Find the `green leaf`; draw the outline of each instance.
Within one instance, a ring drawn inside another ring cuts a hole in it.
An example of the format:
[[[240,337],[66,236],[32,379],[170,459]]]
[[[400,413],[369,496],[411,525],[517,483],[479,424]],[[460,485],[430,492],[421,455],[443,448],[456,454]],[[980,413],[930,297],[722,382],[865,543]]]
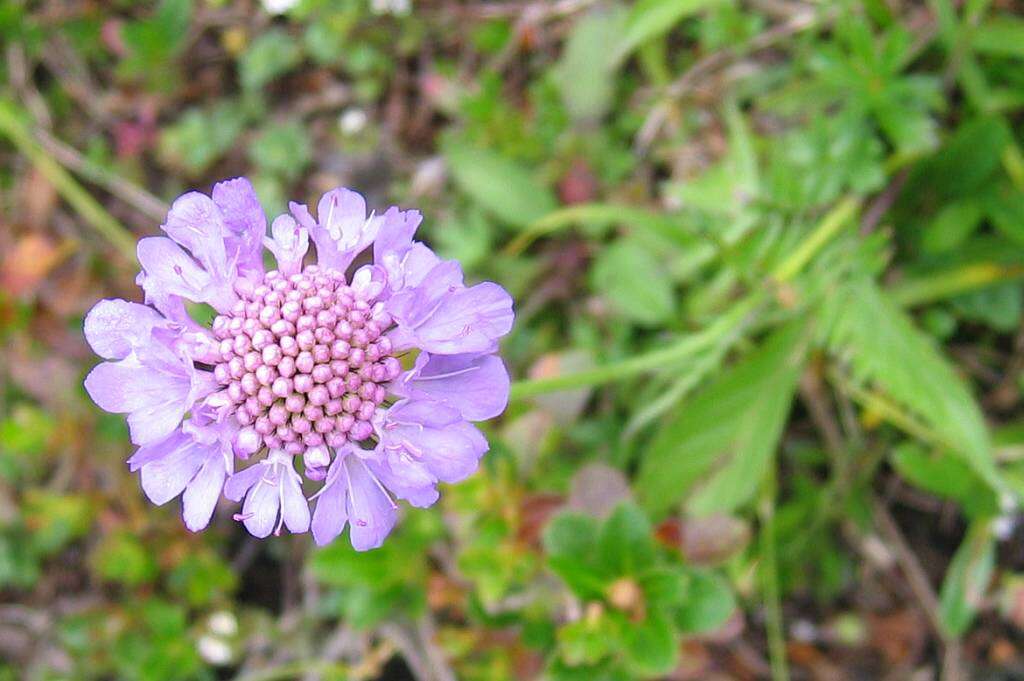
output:
[[[985,189],[1000,166],[1003,153],[1013,137],[1005,122],[999,118],[975,118],[961,125],[937,154],[918,166],[903,193],[922,202],[948,202],[951,198],[970,197]]]
[[[232,147],[243,130],[246,122],[246,113],[236,103],[222,102],[207,110],[193,108],[183,114],[179,120],[163,131],[160,141],[160,152],[167,160],[194,175],[202,173]]]
[[[996,228],[1010,239],[1020,244],[1024,244],[1024,193],[1003,185],[995,191],[988,193],[985,198],[984,207],[989,218]]]
[[[632,503],[625,503],[618,506],[602,527],[598,539],[597,548],[602,571],[612,576],[636,575],[648,568],[656,560],[655,547],[651,532],[651,526],[643,512]]]
[[[732,510],[749,500],[756,490],[780,439],[803,362],[806,344],[806,323],[793,322],[773,333],[758,349],[721,374],[718,380],[690,401],[681,405],[677,414],[662,426],[644,456],[636,486],[645,506],[653,512],[661,512],[688,494],[696,483],[718,465],[710,481],[690,502],[690,509],[701,514]]]
[[[545,551],[552,556],[571,556],[582,557],[592,552],[596,546],[598,533],[598,524],[595,518],[576,513],[564,513],[557,516],[549,522],[543,533],[543,543]]]
[[[312,158],[312,152],[309,137],[300,122],[281,123],[267,126],[254,141],[249,150],[250,155],[254,163],[260,171],[287,181],[293,181],[298,178],[309,164]]]
[[[975,51],[980,53],[1008,57],[1024,58],[1024,20],[1019,17],[1008,15],[999,15],[988,19],[971,30],[971,45]]]
[[[735,597],[728,583],[721,577],[715,573],[707,571],[693,571],[690,575],[690,581],[684,601],[675,611],[674,616],[676,625],[682,633],[695,634],[710,632],[720,628],[728,619],[736,609]]]
[[[275,78],[296,66],[301,59],[301,53],[296,40],[281,29],[271,29],[254,40],[239,60],[238,67],[242,87],[247,90],[258,90]]]
[[[620,7],[614,6],[608,10],[592,12],[576,23],[567,41],[561,57],[553,71],[553,78],[558,86],[567,110],[575,119],[596,119],[605,114],[612,102],[616,81],[614,77],[612,55],[608,48],[621,34],[626,12]]]
[[[1024,308],[1024,293],[1019,283],[1009,282],[962,294],[951,301],[953,309],[958,316],[966,320],[981,322],[998,331],[1005,333],[1012,332],[1019,324]]]
[[[202,607],[221,600],[234,589],[237,581],[236,575],[231,566],[215,552],[193,551],[185,556],[182,560],[168,575],[167,582],[170,592],[194,607]]]
[[[966,538],[957,551],[945,577],[940,594],[939,613],[940,620],[947,633],[952,636],[959,636],[966,632],[980,607],[989,584],[995,564],[996,541],[987,521],[977,521],[969,528]]]
[[[649,570],[640,577],[639,583],[644,595],[644,602],[664,610],[668,611],[684,603],[688,595],[688,588],[690,584],[690,574],[673,565],[672,567],[660,567]]]
[[[497,217],[513,226],[524,227],[557,208],[557,202],[551,190],[537,182],[529,171],[515,162],[493,151],[460,143],[450,143],[444,146],[444,153],[455,182],[468,196]]]
[[[627,20],[622,36],[612,51],[614,63],[620,62],[632,53],[638,46],[667,32],[680,21],[706,8],[718,3],[720,0],[640,0],[633,7]]]
[[[998,499],[990,487],[972,471],[962,459],[941,455],[931,456],[918,444],[907,442],[896,448],[892,453],[891,460],[898,473],[909,482],[929,492],[959,502],[971,516],[991,516],[999,512]]]
[[[927,224],[922,234],[922,249],[929,253],[941,253],[955,249],[962,244],[974,233],[981,222],[983,216],[982,203],[972,197],[950,203],[943,207],[936,217]]]
[[[560,628],[557,634],[561,657],[569,666],[590,665],[595,664],[613,652],[615,643],[614,629],[610,620],[604,616],[594,618],[588,617],[567,624]]]
[[[639,674],[645,676],[659,676],[670,672],[677,666],[679,659],[679,647],[672,623],[668,617],[659,611],[655,610],[647,612],[647,616],[642,622],[629,622],[625,624],[621,635],[624,654],[628,665]]]
[[[94,568],[101,578],[131,586],[136,586],[154,580],[160,572],[152,553],[148,551],[137,536],[126,531],[119,531],[105,536],[102,542],[94,549],[93,558]]]
[[[118,67],[119,74],[128,78],[143,80],[148,88],[155,91],[172,89],[179,82],[179,74],[174,60],[183,47],[192,13],[192,0],[162,0],[153,17],[125,24],[121,31],[121,38],[125,47],[125,57]]]
[[[595,518],[574,513],[563,513],[552,520],[545,529],[543,535],[544,550],[548,553],[548,563],[553,572],[559,575],[576,594],[584,598],[602,598],[609,579],[608,575],[597,567],[594,562],[597,547],[599,528]]]
[[[48,491],[44,488],[29,488],[22,499],[20,510],[26,525],[31,528],[31,549],[33,553],[44,555],[54,554],[71,541],[87,533],[96,512],[85,495],[63,494]]]
[[[465,270],[469,271],[492,257],[494,250],[492,244],[495,226],[482,211],[470,209],[464,214],[455,214],[432,233],[435,249],[442,258],[458,260]]]
[[[605,296],[622,316],[641,325],[656,326],[671,319],[676,309],[676,300],[674,288],[663,266],[650,250],[633,238],[626,237],[612,244],[600,252],[591,270],[591,279],[593,287]]]
[[[871,280],[856,277],[827,299],[823,313],[829,346],[843,357],[848,358],[855,378],[875,385],[933,429],[948,447],[962,456],[975,473],[995,488],[1001,485],[993,461],[989,434],[980,410],[969,390],[929,337],[914,326],[910,319]]]

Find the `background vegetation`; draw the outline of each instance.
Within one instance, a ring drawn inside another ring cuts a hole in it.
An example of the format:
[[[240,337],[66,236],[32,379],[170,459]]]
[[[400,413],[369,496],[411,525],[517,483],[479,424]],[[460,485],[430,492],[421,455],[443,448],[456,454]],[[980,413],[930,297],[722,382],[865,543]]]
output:
[[[149,2],[17,1],[0,4],[0,484],[0,679],[556,679],[1024,679],[1024,533],[1017,523],[1024,478],[1022,286],[1024,271],[1024,20],[1014,0],[849,1],[749,0],[262,1],[172,0]],[[100,296],[136,298],[134,241],[157,231],[171,198],[238,173],[251,176],[269,213],[342,183],[367,194],[372,205],[416,206],[426,214],[425,239],[476,277],[498,280],[516,296],[519,317],[503,352],[516,380],[510,411],[489,429],[493,449],[479,475],[446,491],[438,508],[406,511],[400,530],[378,551],[356,555],[343,540],[317,551],[307,535],[252,541],[222,507],[210,531],[192,536],[180,525],[177,505],[150,507],[124,463],[131,450],[121,421],[88,403],[80,381],[94,361],[80,334],[82,315]]]

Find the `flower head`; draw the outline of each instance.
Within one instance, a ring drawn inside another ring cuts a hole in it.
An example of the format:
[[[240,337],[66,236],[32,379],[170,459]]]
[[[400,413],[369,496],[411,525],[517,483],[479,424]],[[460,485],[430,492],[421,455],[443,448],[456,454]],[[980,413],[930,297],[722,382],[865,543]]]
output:
[[[220,495],[243,505],[235,517],[255,536],[310,530],[320,545],[335,539],[348,525],[353,546],[361,551],[379,546],[397,521],[397,498],[423,508],[438,500],[438,482],[455,483],[471,475],[489,445],[473,423],[500,415],[507,403],[510,377],[495,351],[513,323],[512,299],[501,286],[488,282],[466,287],[458,262],[440,260],[427,246],[413,240],[421,214],[392,208],[381,214],[368,213],[363,196],[343,188],[332,190],[320,198],[315,219],[306,206],[290,203],[290,213],[275,218],[267,235],[267,222],[248,180],[239,178],[215,184],[211,197],[193,191],[174,201],[163,228],[167,236],[141,239],[138,249],[145,305],[119,300],[101,300],[84,319],[85,338],[104,360],[86,376],[85,387],[95,402],[108,411],[126,413],[132,441],[140,447],[127,463],[140,472],[143,491],[157,505],[181,495],[185,525],[196,532],[208,524]],[[190,318],[185,302],[206,303],[217,311],[209,329]],[[276,259],[276,269],[264,271],[264,246]],[[316,262],[308,264],[310,240],[316,249]],[[366,251],[373,262],[352,265]]]

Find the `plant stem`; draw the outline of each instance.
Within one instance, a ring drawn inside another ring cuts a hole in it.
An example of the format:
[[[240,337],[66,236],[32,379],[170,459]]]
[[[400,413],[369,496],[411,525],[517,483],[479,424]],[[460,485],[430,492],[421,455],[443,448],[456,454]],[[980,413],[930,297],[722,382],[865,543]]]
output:
[[[700,235],[683,227],[678,219],[635,206],[620,204],[585,203],[562,208],[549,213],[531,224],[522,232],[505,246],[503,253],[510,256],[518,255],[537,239],[575,224],[585,222],[626,224],[637,229],[645,230],[684,246],[690,246],[699,239]]]
[[[75,178],[41,148],[21,120],[18,107],[12,101],[0,99],[0,135],[9,139],[19,152],[29,159],[65,200],[103,237],[122,255],[130,261],[135,261],[136,241],[132,234],[81,186]]]
[[[850,196],[843,199],[826,215],[806,239],[781,263],[774,270],[771,277],[778,282],[787,282],[797,275],[810,261],[839,231],[853,216],[859,207],[860,201],[855,197]]]
[[[996,283],[1024,278],[1024,267],[1017,265],[1004,265],[996,263],[976,263],[915,279],[905,281],[891,288],[888,293],[894,302],[903,307],[914,307],[975,290]]]
[[[619,362],[615,362],[574,373],[517,382],[512,385],[511,400],[518,400],[552,392],[602,385],[666,366],[693,356],[712,345],[747,320],[762,298],[761,294],[754,294],[738,303],[708,328],[697,333],[685,336],[670,346]]]
[[[765,295],[763,288],[735,305],[706,330],[679,339],[674,345],[625,360],[611,363],[584,371],[569,374],[515,382],[511,389],[511,400],[519,400],[550,392],[603,385],[662,367],[690,357],[709,347],[745,321],[753,310],[759,306]],[[771,274],[770,279],[778,283],[787,282],[797,275],[854,215],[860,204],[856,197],[847,197],[829,212],[807,238]],[[570,210],[606,210],[606,206],[580,206]]]
[[[775,522],[776,480],[774,467],[766,474],[759,511],[761,526],[761,565],[762,589],[764,600],[766,633],[771,671],[773,681],[788,681],[789,677],[781,603],[776,550]]]
[[[829,377],[836,386],[864,408],[874,411],[884,420],[914,438],[940,448],[956,450],[956,446],[948,442],[940,435],[903,410],[900,406],[881,394],[861,387],[849,380],[844,374],[837,370],[829,371]]]

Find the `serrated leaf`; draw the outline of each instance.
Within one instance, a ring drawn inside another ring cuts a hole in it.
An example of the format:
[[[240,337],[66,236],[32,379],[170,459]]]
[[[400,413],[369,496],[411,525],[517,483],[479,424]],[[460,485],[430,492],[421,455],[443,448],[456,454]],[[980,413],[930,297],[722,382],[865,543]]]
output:
[[[685,18],[693,15],[706,8],[718,3],[720,0],[640,0],[633,7],[627,20],[622,36],[613,52],[613,61],[619,62],[628,56],[638,47],[648,41],[664,34]]]
[[[990,485],[999,486],[999,476],[994,466],[989,435],[980,410],[969,390],[930,338],[914,326],[910,319],[871,280],[855,277],[826,301],[824,315],[830,348],[849,360],[855,379],[873,384],[932,428],[941,436],[945,444],[964,457],[969,466]]]
[[[996,543],[987,520],[975,522],[969,530],[965,539],[957,551],[946,574],[939,597],[939,618],[947,633],[955,637],[964,634],[976,615],[981,605],[995,566],[995,555]]]
[[[623,317],[640,324],[654,326],[665,322],[673,316],[676,305],[674,288],[663,266],[650,250],[634,239],[624,238],[600,251],[591,271],[592,285],[606,297]]]
[[[474,147],[461,143],[450,143],[444,146],[444,154],[455,182],[465,193],[482,207],[509,224],[523,228],[557,208],[557,201],[549,188],[539,183],[528,170],[517,163],[491,150]]]
[[[690,493],[695,484],[718,466],[710,481],[690,503],[691,510],[703,514],[734,509],[751,498],[779,441],[803,362],[806,343],[805,322],[797,321],[777,330],[756,350],[723,373],[717,381],[690,401],[682,404],[676,415],[665,423],[644,455],[636,487],[646,507],[653,512],[663,511]]]

